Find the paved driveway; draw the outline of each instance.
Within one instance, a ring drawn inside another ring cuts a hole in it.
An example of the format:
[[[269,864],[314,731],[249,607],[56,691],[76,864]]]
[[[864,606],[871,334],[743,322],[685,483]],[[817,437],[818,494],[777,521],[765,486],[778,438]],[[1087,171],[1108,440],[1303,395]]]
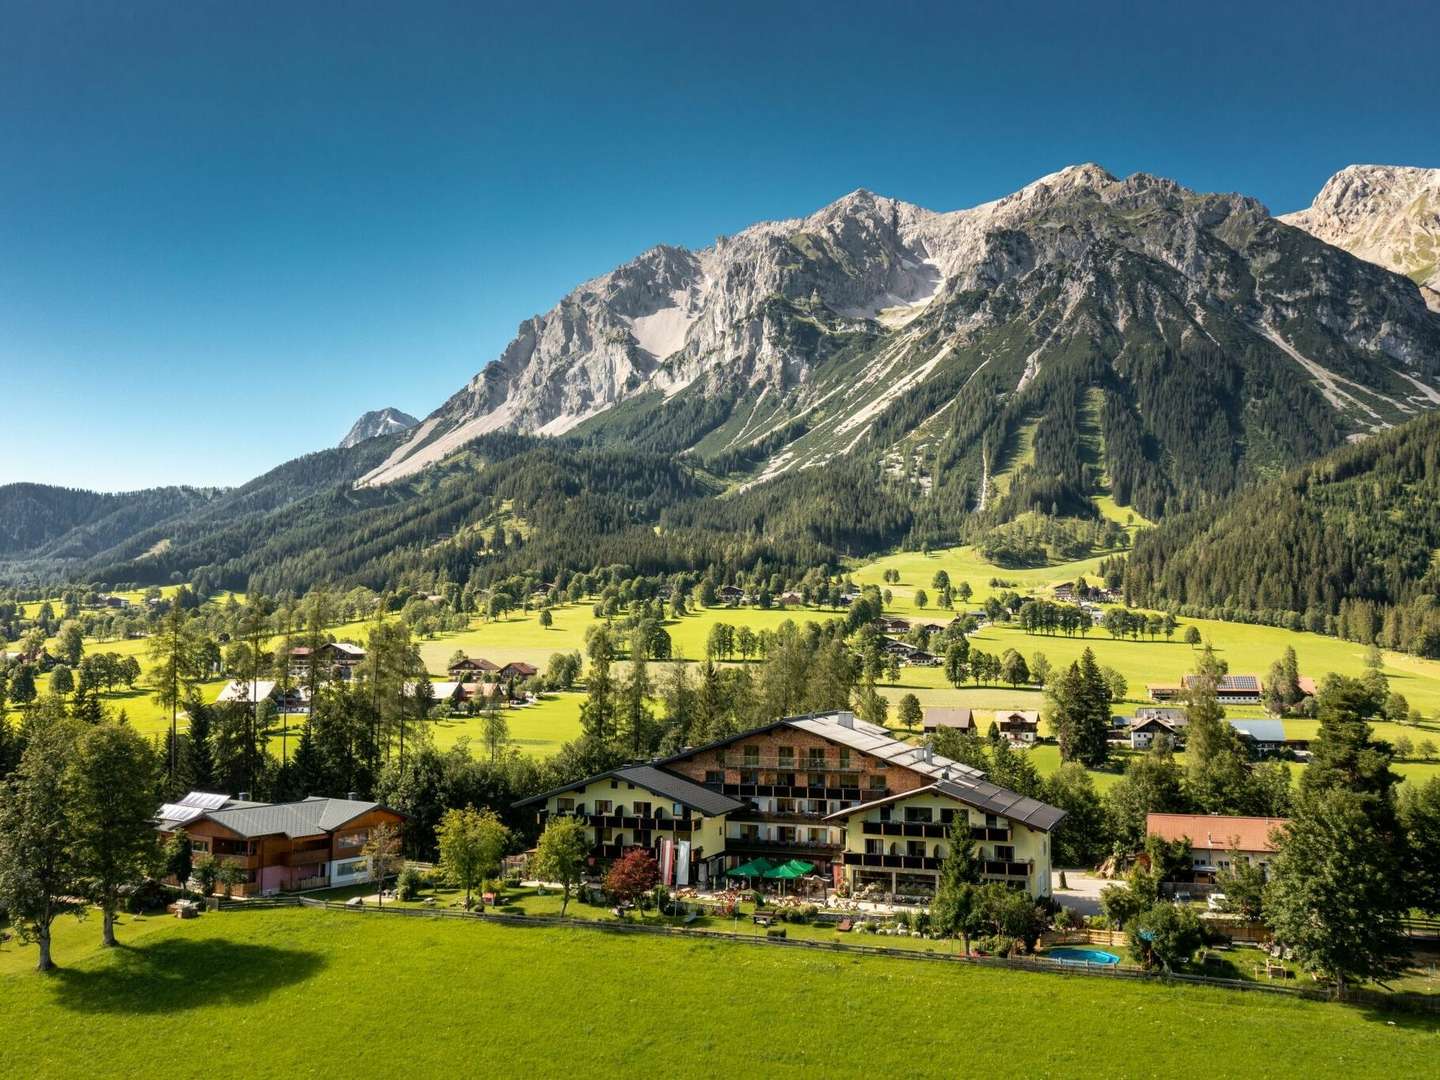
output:
[[[1062,890],[1060,886],[1060,870],[1052,871],[1052,892],[1056,902],[1082,915],[1086,916],[1100,914],[1099,894],[1103,887],[1113,883],[1109,880],[1081,870],[1064,870],[1067,888]]]

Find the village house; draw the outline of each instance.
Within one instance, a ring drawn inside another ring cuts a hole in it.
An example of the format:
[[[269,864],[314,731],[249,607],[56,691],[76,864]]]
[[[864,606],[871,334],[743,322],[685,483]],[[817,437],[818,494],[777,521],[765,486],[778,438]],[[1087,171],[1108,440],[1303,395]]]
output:
[[[1183,746],[1188,719],[1185,710],[1180,708],[1146,707],[1137,710],[1133,717],[1128,718],[1128,739],[1131,749],[1146,750],[1152,746],[1156,737],[1164,735],[1170,739],[1172,748],[1177,749]]]
[[[969,708],[947,707],[928,707],[923,709],[922,731],[929,735],[943,729],[952,729],[974,734],[976,729],[973,711]]]
[[[538,674],[538,668],[526,662],[520,661],[511,661],[501,667],[497,673],[500,679],[525,679],[532,678]]]
[[[1289,825],[1289,819],[1279,818],[1149,813],[1146,819],[1147,834],[1171,842],[1185,840],[1190,843],[1192,855],[1191,872],[1198,883],[1213,883],[1218,872],[1231,868],[1235,856],[1266,869],[1277,851],[1273,834]]]
[[[1010,711],[997,711],[994,715],[994,721],[1001,736],[1014,746],[1027,747],[1033,745],[1038,741],[1039,723],[1039,712],[1035,710],[1014,710]]]
[[[684,861],[693,884],[716,883],[726,872],[757,859],[793,863],[832,883],[880,884],[893,894],[932,890],[953,815],[931,822],[939,831],[898,832],[907,849],[869,851],[863,827],[851,832],[843,812],[948,783],[955,789],[938,793],[948,810],[964,809],[967,827],[993,829],[992,842],[1000,846],[982,853],[986,880],[1004,881],[1038,896],[1049,895],[1049,840],[1009,844],[1008,809],[1020,819],[1042,805],[988,783],[980,771],[890,736],[884,728],[865,723],[846,711],[790,717],[653,762],[591,777],[516,804],[544,803],[542,814],[572,813],[596,816],[597,799],[607,801],[592,837],[597,864],[638,846],[664,855],[663,842],[670,839],[675,860],[682,835],[668,824],[683,817],[687,805],[693,820]],[[932,841],[922,856],[909,854],[909,839]],[[669,814],[657,815],[655,806],[671,803]],[[637,797],[646,813],[633,814]],[[981,814],[970,820],[971,805]],[[1028,825],[1040,830],[1038,816]]]
[[[216,700],[216,704],[256,704],[262,702],[271,702],[279,712],[293,712],[305,709],[309,701],[308,689],[300,686],[282,688],[276,680],[264,679],[233,679],[222,688]]]
[[[467,658],[457,661],[449,666],[448,673],[452,679],[464,681],[475,677],[494,673],[500,670],[499,666],[484,658]]]
[[[1221,677],[1216,686],[1216,699],[1220,704],[1253,705],[1261,703],[1263,691],[1260,678],[1252,674],[1227,675]],[[1179,683],[1167,683],[1147,684],[1147,690],[1152,700],[1158,702],[1184,700],[1199,683],[1201,676],[1194,674],[1185,674]]]
[[[162,805],[156,815],[157,829],[164,839],[179,831],[188,837],[195,859],[206,853],[237,865],[244,876],[236,891],[241,896],[273,894],[280,891],[363,883],[371,880],[369,863],[362,853],[372,830],[383,824],[399,827],[405,816],[378,803],[359,799],[353,792],[344,799],[311,797],[293,802],[275,804],[250,801],[243,791],[238,797],[192,791],[176,803]]]

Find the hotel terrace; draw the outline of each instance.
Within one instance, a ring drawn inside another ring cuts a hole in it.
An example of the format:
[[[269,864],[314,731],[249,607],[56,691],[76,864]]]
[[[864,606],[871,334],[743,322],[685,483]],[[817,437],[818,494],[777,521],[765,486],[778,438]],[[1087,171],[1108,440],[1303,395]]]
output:
[[[525,800],[516,805],[542,804],[541,822],[559,813],[582,817],[591,828],[593,866],[638,847],[661,854],[668,840],[676,867],[669,883],[708,886],[718,883],[729,869],[762,856],[774,862],[803,861],[834,885],[883,885],[888,891],[906,893],[933,889],[954,828],[962,825],[976,842],[984,876],[1043,897],[1050,892],[1050,834],[1064,812],[989,783],[980,771],[898,739],[844,711],[788,718],[645,765],[616,769]]]

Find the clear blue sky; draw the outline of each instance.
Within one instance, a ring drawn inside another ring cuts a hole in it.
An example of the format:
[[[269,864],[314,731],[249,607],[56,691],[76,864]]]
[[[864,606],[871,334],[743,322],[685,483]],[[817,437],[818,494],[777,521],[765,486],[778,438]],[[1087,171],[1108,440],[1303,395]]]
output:
[[[1279,212],[1306,204],[1331,172],[1354,161],[1440,166],[1440,4],[1336,4],[836,4],[675,4],[510,5],[231,0],[151,3],[0,0],[0,483],[22,479],[114,490],[160,483],[235,484],[304,451],[334,444],[360,411],[391,404],[423,416],[497,354],[523,318],[549,307],[573,285],[661,241],[697,246],[759,219],[804,214],[860,185],[942,210],[976,204],[1067,164],[1094,159],[1114,172],[1155,171],[1202,190],[1244,190]]]

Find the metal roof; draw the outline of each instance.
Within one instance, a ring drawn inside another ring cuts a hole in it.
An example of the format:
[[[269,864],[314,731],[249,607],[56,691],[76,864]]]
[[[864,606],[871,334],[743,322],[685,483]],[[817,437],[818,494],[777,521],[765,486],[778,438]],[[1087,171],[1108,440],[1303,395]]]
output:
[[[205,814],[209,819],[243,836],[250,837],[281,835],[289,837],[311,836],[331,831],[369,811],[382,807],[379,803],[371,801],[312,797],[297,802],[274,804],[258,804],[221,809]]]
[[[983,777],[983,771],[934,753],[928,746],[918,746],[895,739],[882,727],[866,723],[847,712],[828,713],[786,718],[780,722],[939,780],[943,775]],[[744,733],[734,738],[743,738],[750,733]]]
[[[905,800],[919,794],[934,792],[981,810],[1014,820],[1033,828],[1048,832],[1066,815],[1065,811],[1030,797],[1021,795],[985,780],[961,777],[952,779],[942,779],[929,786],[856,805],[828,816],[825,820],[848,817],[876,806]]]
[[[1282,743],[1286,740],[1283,721],[1268,719],[1233,719],[1226,721],[1238,734],[1249,737],[1257,742]]]
[[[555,795],[583,788],[594,782],[609,779],[622,780],[708,815],[718,815],[742,808],[745,804],[662,768],[652,765],[636,765],[619,768],[598,774],[546,791],[512,804],[517,807],[543,801]]]
[[[256,680],[253,684],[254,692],[252,696],[252,682],[248,680],[231,680],[220,692],[216,702],[243,702],[252,703],[266,700],[272,695],[277,684],[275,680]]]

